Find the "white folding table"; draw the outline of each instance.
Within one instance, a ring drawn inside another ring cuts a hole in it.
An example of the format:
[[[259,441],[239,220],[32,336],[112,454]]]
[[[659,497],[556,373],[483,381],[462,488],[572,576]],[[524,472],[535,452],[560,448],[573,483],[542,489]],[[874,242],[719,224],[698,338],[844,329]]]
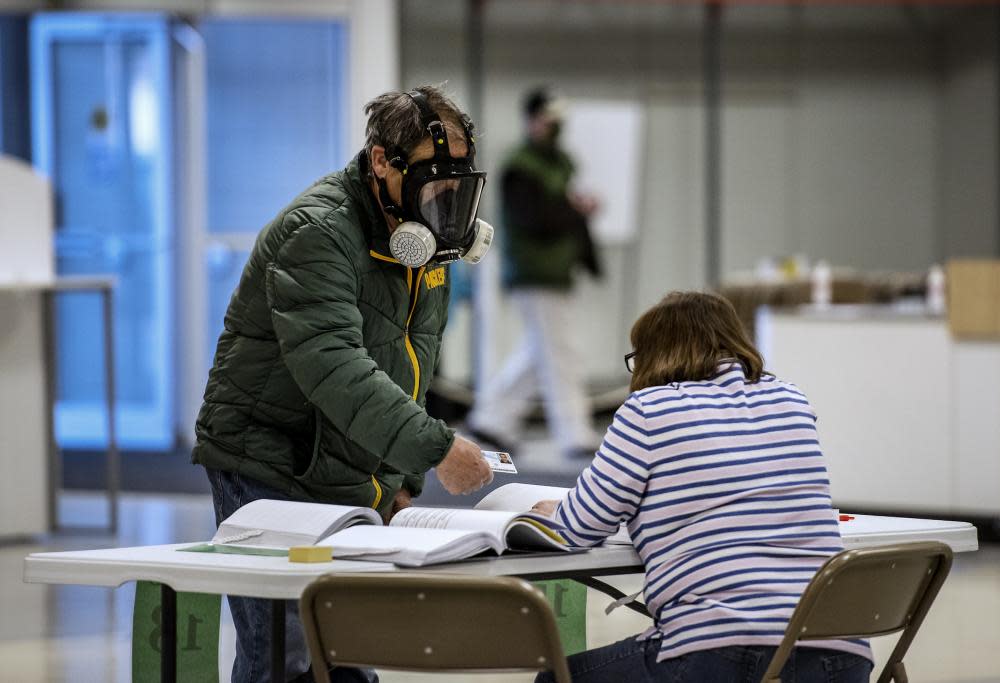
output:
[[[339,560],[322,563],[291,563],[284,557],[178,551],[196,544],[189,543],[95,550],[37,553],[25,557],[24,580],[30,583],[70,584],[115,587],[130,581],[148,581],[161,583],[161,631],[164,639],[161,654],[161,679],[174,682],[176,675],[176,591],[249,596],[272,600],[272,680],[284,680],[284,600],[298,600],[307,585],[324,573],[398,570],[391,563]],[[422,568],[418,571],[487,576],[516,576],[532,580],[573,579],[619,599],[623,594],[593,577],[643,572],[643,566],[632,545],[608,545],[577,553],[526,554],[474,559]],[[948,544],[955,553],[978,550],[977,528],[966,522],[857,515],[839,524],[846,549],[905,542],[936,541]]]

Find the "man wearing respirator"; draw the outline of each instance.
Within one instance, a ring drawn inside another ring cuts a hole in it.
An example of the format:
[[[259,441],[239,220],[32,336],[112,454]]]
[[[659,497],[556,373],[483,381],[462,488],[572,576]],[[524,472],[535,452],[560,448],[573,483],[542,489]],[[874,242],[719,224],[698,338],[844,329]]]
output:
[[[471,493],[493,478],[480,449],[425,412],[425,396],[439,355],[449,299],[448,263],[460,259],[477,264],[489,249],[494,229],[475,217],[486,174],[474,167],[475,141],[471,119],[438,89],[424,86],[412,91],[383,93],[365,106],[368,115],[366,147],[345,169],[322,178],[285,208],[259,235],[228,308],[198,420],[193,462],[205,466],[212,486],[217,524],[248,502],[262,497],[373,507],[387,519],[421,492],[425,473],[433,467],[446,490],[453,494]],[[265,680],[270,638],[270,610],[266,601],[230,596],[238,643],[232,681]],[[309,659],[294,603],[287,604],[287,673],[309,681]],[[332,680],[375,680],[374,672],[336,669]]]

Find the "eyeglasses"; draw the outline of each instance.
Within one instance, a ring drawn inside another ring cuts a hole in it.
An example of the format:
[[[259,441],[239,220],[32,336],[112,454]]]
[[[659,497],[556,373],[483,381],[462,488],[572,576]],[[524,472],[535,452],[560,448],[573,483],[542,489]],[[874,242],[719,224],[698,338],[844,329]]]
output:
[[[624,355],[625,366],[629,373],[634,373],[634,358],[637,352],[633,351],[628,353]]]

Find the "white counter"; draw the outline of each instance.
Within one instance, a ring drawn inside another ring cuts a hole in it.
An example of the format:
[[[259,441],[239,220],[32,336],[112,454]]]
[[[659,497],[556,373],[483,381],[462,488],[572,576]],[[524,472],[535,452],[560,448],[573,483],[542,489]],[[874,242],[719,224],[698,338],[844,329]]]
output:
[[[955,341],[951,338],[945,317],[930,315],[923,309],[877,306],[833,306],[826,309],[809,308],[761,310],[758,316],[758,337],[767,369],[804,390],[819,417],[818,428],[829,468],[834,502],[838,507],[1000,516],[1000,343]]]

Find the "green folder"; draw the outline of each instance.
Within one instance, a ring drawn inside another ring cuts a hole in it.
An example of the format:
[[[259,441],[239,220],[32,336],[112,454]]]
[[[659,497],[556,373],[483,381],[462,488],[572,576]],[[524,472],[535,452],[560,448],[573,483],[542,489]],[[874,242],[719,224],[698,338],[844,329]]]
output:
[[[282,557],[286,557],[290,554],[287,549],[247,546],[242,546],[208,543],[205,543],[177,549],[180,552],[192,552],[248,555]]]

